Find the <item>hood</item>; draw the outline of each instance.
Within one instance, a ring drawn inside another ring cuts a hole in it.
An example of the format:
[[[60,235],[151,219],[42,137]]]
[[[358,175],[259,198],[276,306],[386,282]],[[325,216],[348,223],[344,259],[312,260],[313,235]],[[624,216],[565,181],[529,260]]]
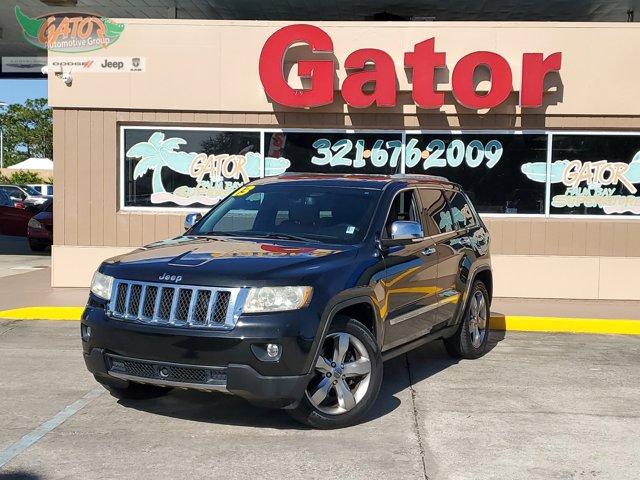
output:
[[[121,256],[110,259],[103,264],[102,271],[117,278],[154,282],[165,282],[160,277],[181,277],[178,283],[183,285],[246,286],[305,284],[314,276],[323,274],[344,265],[345,260],[356,255],[358,250],[355,246],[330,245],[283,240],[266,240],[223,237],[188,237],[184,236],[155,243]]]

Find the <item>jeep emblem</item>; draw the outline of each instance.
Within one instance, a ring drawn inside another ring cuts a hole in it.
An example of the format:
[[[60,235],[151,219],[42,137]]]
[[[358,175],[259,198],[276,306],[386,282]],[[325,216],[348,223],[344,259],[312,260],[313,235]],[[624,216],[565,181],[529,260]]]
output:
[[[159,280],[164,281],[169,281],[177,283],[181,282],[182,278],[182,276],[170,275],[167,273],[163,273],[160,277],[159,275]]]

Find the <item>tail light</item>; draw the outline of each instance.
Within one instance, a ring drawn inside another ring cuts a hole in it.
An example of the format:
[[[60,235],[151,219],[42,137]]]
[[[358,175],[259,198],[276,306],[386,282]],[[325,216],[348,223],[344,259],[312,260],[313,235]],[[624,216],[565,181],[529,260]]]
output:
[[[22,209],[26,209],[25,204],[21,202],[16,202],[14,206],[15,208]]]

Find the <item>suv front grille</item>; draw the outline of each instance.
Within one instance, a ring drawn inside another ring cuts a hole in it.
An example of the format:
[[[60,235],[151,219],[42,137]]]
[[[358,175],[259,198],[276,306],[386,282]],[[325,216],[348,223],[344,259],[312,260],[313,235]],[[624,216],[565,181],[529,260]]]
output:
[[[126,378],[134,377],[140,381],[149,380],[152,384],[154,380],[174,383],[188,384],[197,388],[198,385],[206,386],[225,385],[227,379],[226,368],[220,367],[205,367],[185,365],[134,359],[110,354],[106,355],[109,374]]]
[[[177,326],[190,326],[216,328],[232,328],[235,324],[237,317],[236,305],[242,289],[238,288],[225,288],[158,284],[116,279],[114,283],[111,300],[109,304],[108,315],[117,319],[136,321],[151,324],[163,324]]]

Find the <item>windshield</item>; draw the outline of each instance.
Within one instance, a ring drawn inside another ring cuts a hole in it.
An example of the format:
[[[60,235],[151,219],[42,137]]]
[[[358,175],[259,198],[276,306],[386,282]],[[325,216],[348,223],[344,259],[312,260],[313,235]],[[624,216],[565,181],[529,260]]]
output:
[[[325,243],[354,244],[362,240],[367,230],[380,193],[379,190],[355,188],[316,186],[301,186],[288,183],[256,186],[251,185],[243,187],[227,198],[209,213],[189,234],[194,235],[213,235],[276,238],[304,241],[313,240]]]
[[[29,194],[27,195],[35,196],[33,195],[37,196],[41,195],[41,192],[36,189],[35,188],[28,185],[22,185],[21,188]]]

